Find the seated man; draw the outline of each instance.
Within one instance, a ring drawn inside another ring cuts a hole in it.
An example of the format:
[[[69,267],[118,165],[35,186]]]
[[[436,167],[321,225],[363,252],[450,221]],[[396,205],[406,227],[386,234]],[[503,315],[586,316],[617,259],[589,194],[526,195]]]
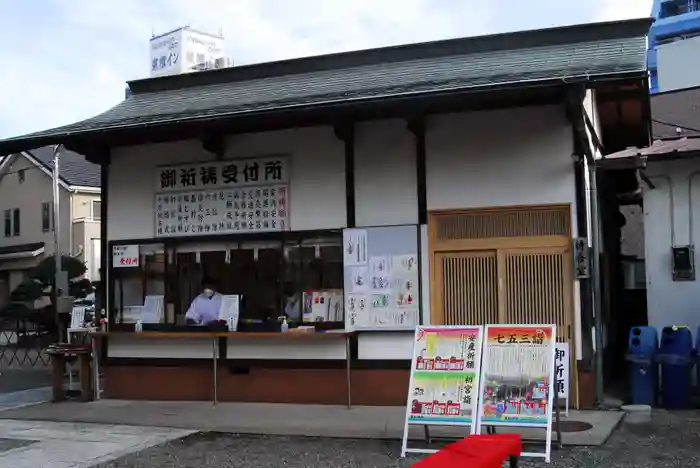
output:
[[[193,299],[185,315],[187,325],[205,325],[219,319],[219,313],[221,306],[223,296],[216,292],[216,288],[214,280],[210,278],[205,278],[202,283],[203,288],[203,292]]]
[[[302,317],[301,312],[301,303],[298,291],[294,287],[292,284],[288,283],[284,285],[284,294],[285,298],[284,313],[289,320],[300,321]]]

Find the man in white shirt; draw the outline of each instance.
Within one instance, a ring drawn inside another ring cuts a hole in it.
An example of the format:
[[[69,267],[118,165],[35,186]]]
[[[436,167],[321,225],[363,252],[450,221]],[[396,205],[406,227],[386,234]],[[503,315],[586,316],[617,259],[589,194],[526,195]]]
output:
[[[191,303],[186,313],[185,317],[188,325],[205,325],[219,319],[219,313],[221,306],[223,296],[216,292],[216,286],[214,280],[210,278],[205,278],[202,283],[203,289],[202,293],[195,297]]]

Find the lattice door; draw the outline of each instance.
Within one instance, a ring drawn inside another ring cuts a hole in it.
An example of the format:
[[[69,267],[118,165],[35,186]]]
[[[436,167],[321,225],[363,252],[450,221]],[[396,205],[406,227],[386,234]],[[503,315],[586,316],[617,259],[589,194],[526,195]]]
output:
[[[451,211],[432,213],[430,220],[430,248],[432,255],[431,315],[433,323],[451,324],[522,323],[555,323],[558,327],[559,339],[570,340],[572,318],[572,284],[570,250],[570,206],[552,205]]]
[[[571,336],[571,292],[572,284],[570,252],[565,248],[548,248],[512,249],[499,251],[501,268],[502,290],[501,323],[535,323],[548,324],[553,323],[557,325],[557,334],[559,341],[568,341]]]
[[[444,323],[448,325],[494,323],[498,321],[498,282],[497,259],[496,251],[477,252],[445,252],[437,254],[435,263],[436,269],[435,275],[438,297],[436,302],[441,305],[444,315]]]

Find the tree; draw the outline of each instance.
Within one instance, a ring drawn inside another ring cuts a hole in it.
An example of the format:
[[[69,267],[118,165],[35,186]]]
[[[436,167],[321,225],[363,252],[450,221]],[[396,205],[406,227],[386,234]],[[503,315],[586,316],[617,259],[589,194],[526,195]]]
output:
[[[27,279],[23,282],[11,293],[10,298],[12,301],[23,302],[32,302],[44,296],[51,296],[55,279],[55,258],[52,256],[46,258],[32,271]],[[95,291],[90,281],[85,278],[80,278],[86,273],[86,267],[84,263],[75,257],[67,256],[61,256],[61,269],[66,272],[69,280],[69,295],[78,298],[83,298],[88,294]]]

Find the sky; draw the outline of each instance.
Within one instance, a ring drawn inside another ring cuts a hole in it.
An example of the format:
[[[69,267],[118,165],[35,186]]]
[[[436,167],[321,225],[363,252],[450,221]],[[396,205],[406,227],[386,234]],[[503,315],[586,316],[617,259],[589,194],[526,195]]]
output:
[[[653,0],[260,0],[0,0],[0,62],[4,65],[0,74],[0,139],[76,122],[101,113],[123,100],[126,81],[146,77],[150,71],[149,40],[153,33],[160,34],[187,24],[198,30],[224,33],[228,55],[239,65],[281,59],[408,43],[583,23],[649,17]]]

